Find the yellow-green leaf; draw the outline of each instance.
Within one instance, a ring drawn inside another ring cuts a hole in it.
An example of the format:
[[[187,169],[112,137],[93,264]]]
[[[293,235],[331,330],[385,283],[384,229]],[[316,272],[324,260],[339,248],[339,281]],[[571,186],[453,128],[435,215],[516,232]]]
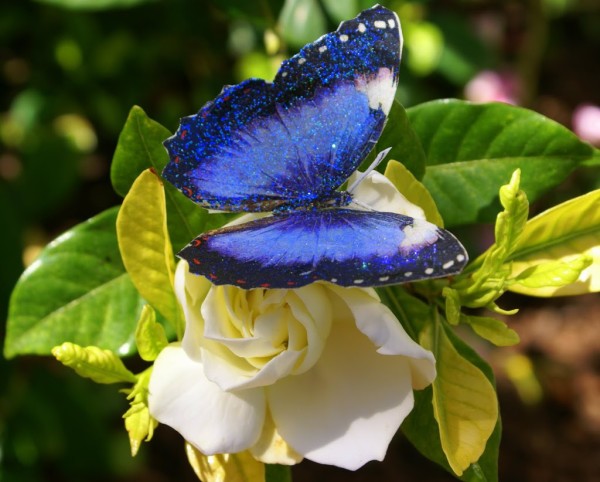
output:
[[[429,192],[422,183],[420,183],[404,165],[394,160],[390,160],[387,165],[385,171],[385,175],[403,195],[407,200],[423,209],[427,220],[432,223],[443,228],[443,220],[432,197]]]
[[[498,319],[490,317],[485,317],[461,315],[461,322],[469,324],[475,333],[497,346],[511,346],[519,343],[520,339],[517,333],[506,325],[506,323]]]
[[[168,345],[168,340],[162,325],[156,321],[156,314],[150,305],[144,305],[142,312],[136,328],[135,336],[136,344],[140,357],[146,361],[154,361],[162,349]]]
[[[173,290],[174,258],[166,222],[166,209],[164,188],[160,179],[151,169],[143,171],[134,182],[123,202],[117,218],[117,233],[120,251],[125,266],[136,288],[144,298],[170,322],[174,325],[178,337],[182,337],[183,329],[182,314]]]
[[[527,223],[519,241],[509,260],[512,260],[512,273],[518,274],[533,266],[551,262],[573,263],[579,255],[586,255],[592,258],[592,263],[580,273],[577,280],[565,286],[549,286],[543,287],[525,286],[521,281],[508,287],[512,291],[529,295],[544,297],[581,294],[600,291],[600,189],[570,200],[546,211],[533,218]],[[556,271],[568,266],[555,264],[548,266]],[[568,269],[576,269],[577,261]],[[580,258],[579,263],[585,261]]]
[[[460,476],[472,464],[478,461],[485,449],[486,444],[494,429],[498,418],[498,405],[494,388],[482,371],[458,353],[441,324],[442,323],[431,323],[421,332],[420,339],[422,345],[433,352],[436,358],[437,376],[433,383],[433,401],[434,417],[438,423],[442,448],[453,471]]]
[[[158,421],[151,416],[148,407],[148,385],[152,369],[148,369],[140,375],[138,381],[127,397],[130,401],[130,409],[124,414],[125,426],[129,436],[131,451],[131,455],[134,456],[138,453],[142,441],[150,441],[153,435],[155,429],[158,425]]]
[[[445,309],[446,317],[449,323],[453,325],[459,324],[461,311],[460,299],[457,291],[453,289],[448,287],[444,287],[443,291],[443,295],[445,298]]]
[[[94,346],[84,347],[71,343],[67,342],[52,349],[52,353],[55,358],[63,364],[71,368],[79,375],[92,380],[97,383],[108,384],[126,382],[135,383],[137,379],[135,375],[126,368],[119,357],[111,351],[102,349]]]
[[[515,283],[527,288],[560,287],[576,282],[583,271],[593,263],[593,257],[584,254],[579,256],[575,255],[574,259],[567,261],[551,261],[539,264],[526,269],[515,278]]]
[[[265,482],[265,469],[264,464],[254,459],[248,451],[232,454],[222,454],[207,456],[201,453],[190,444],[186,442],[186,453],[189,462],[198,478],[203,482]]]

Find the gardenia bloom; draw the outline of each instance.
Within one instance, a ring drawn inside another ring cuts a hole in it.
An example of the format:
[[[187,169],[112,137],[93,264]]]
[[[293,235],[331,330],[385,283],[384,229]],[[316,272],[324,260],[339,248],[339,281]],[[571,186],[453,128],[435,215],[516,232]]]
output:
[[[156,360],[149,387],[149,411],[158,421],[174,428],[203,454],[234,453],[249,450],[258,459],[266,463],[293,464],[305,457],[316,462],[334,465],[354,470],[371,460],[382,460],[393,436],[413,406],[413,389],[423,389],[435,378],[435,362],[432,354],[411,340],[391,311],[380,302],[375,290],[355,287],[345,288],[321,281],[295,290],[267,289],[244,290],[231,286],[213,286],[205,278],[189,274],[187,262],[181,261],[176,269],[175,290],[187,320],[183,342],[168,345]],[[412,217],[422,217],[422,211],[406,202],[388,180],[374,172],[354,193],[357,200],[378,210],[393,211],[410,207]]]

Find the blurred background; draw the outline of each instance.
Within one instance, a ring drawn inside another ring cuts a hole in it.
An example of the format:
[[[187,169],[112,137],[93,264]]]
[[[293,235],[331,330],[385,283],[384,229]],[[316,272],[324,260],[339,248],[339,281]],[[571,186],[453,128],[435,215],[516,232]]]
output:
[[[137,103],[152,117],[174,132],[180,117],[194,113],[226,85],[251,77],[272,79],[281,61],[309,42],[372,5],[372,0],[1,0],[0,17],[0,315],[5,321],[10,292],[24,267],[32,261],[43,246],[63,231],[120,201],[109,182],[110,159],[130,107]],[[381,0],[388,7],[396,10],[402,20],[405,42],[398,99],[407,107],[436,98],[455,97],[481,102],[496,100],[529,107],[567,126],[597,147],[600,143],[600,3],[596,0],[545,0],[499,1],[473,0],[415,1]],[[496,370],[505,432],[500,455],[500,479],[515,481],[600,481],[600,301],[597,296],[536,301],[513,295],[502,304],[522,311],[507,322],[521,334],[522,342],[517,348],[497,350],[477,345]],[[184,458],[182,438],[165,426],[132,460],[121,418],[128,404],[113,386],[101,386],[82,379],[49,358],[27,357],[0,362],[0,481],[196,481]],[[449,481],[454,479],[425,460],[399,435],[391,447],[384,463],[371,463],[355,474],[306,462],[293,469],[294,481]],[[534,210],[600,186],[599,169],[575,174]],[[135,370],[136,360],[126,363]]]

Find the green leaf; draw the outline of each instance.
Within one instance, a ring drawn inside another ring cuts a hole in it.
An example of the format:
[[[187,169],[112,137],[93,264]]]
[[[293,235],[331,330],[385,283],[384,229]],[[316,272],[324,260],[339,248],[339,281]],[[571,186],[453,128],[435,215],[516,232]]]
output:
[[[427,190],[412,174],[404,165],[394,160],[390,160],[387,165],[385,171],[385,175],[403,195],[407,200],[423,209],[426,219],[439,227],[443,227],[443,221],[431,196]]]
[[[509,265],[504,264],[506,260],[513,250],[524,229],[528,213],[528,202],[524,192],[520,190],[520,171],[518,168],[513,174],[510,183],[501,187],[499,196],[504,209],[497,217],[495,228],[495,243],[484,253],[467,267],[466,271],[458,276],[454,287],[458,290],[460,301],[464,306],[473,307],[487,307],[494,310],[498,308],[492,303],[506,290],[507,280],[511,271]]]
[[[154,168],[156,172],[161,173],[169,160],[167,152],[162,144],[171,134],[166,128],[148,117],[141,107],[133,106],[119,137],[111,166],[111,181],[116,192],[124,198],[134,182],[141,173],[148,168]]]
[[[5,346],[5,357],[12,357],[19,354],[49,354],[52,348],[66,341],[85,346],[94,345],[124,355],[134,352],[133,335],[135,324],[142,302],[123,266],[118,248],[115,227],[117,208],[112,208],[68,231],[47,246],[36,261],[24,272],[14,289],[10,303]]]
[[[461,311],[460,298],[457,291],[446,286],[443,290],[443,295],[445,298],[445,309],[446,317],[448,321],[451,325],[458,325],[460,319]]]
[[[285,465],[269,464],[265,464],[265,482],[292,482],[292,475],[290,466]]]
[[[557,123],[529,110],[500,103],[476,104],[455,100],[442,100],[425,103],[407,110],[408,117],[421,142],[427,157],[427,167],[423,182],[433,196],[448,227],[477,222],[491,222],[498,211],[497,189],[518,167],[522,172],[522,188],[532,202],[565,179],[574,168],[593,155],[592,147],[578,139],[572,132]]]
[[[462,314],[460,320],[464,323],[469,324],[475,333],[497,346],[511,346],[520,342],[519,334],[510,328],[502,321],[498,319],[490,317],[469,316]]]
[[[125,382],[135,383],[137,379],[135,375],[126,368],[119,357],[110,350],[104,350],[95,346],[83,347],[66,341],[63,345],[57,346],[52,349],[52,355],[64,365],[73,369],[79,376],[90,379],[97,383],[104,384],[120,383]]]
[[[584,270],[593,264],[593,258],[589,255],[581,255],[572,259],[567,262],[559,260],[542,263],[528,268],[519,274],[514,280],[520,287],[529,288],[561,287],[573,283],[578,280]]]
[[[141,358],[146,361],[154,361],[158,355],[168,344],[168,340],[162,325],[156,321],[156,315],[154,311],[149,305],[144,305],[136,330],[135,335],[136,345]]]
[[[519,273],[519,284],[510,284],[509,290],[534,296],[548,296],[573,295],[600,291],[600,190],[596,190],[582,196],[572,199],[541,213],[527,222],[521,237],[509,259],[512,263],[512,273]],[[564,286],[556,286],[536,287],[532,285],[540,281],[539,276],[557,276],[566,280],[587,261],[580,255],[586,255],[592,258],[592,265],[582,270],[576,281]],[[536,276],[537,280],[529,281],[530,286],[522,285],[527,276]],[[542,264],[541,266],[532,272],[531,267]]]
[[[123,417],[125,421],[125,427],[128,433],[132,457],[137,454],[141,445],[142,441],[150,441],[153,435],[155,429],[158,425],[158,421],[151,416],[148,407],[148,386],[152,369],[150,368],[141,374],[132,390],[130,390],[127,397],[130,402],[130,407]]]
[[[171,134],[168,130],[148,117],[140,107],[134,106],[131,110],[118,142],[111,166],[111,179],[116,192],[125,197],[135,180],[143,171],[152,167],[157,173],[161,173],[169,159],[166,151],[162,144]],[[173,248],[176,252],[186,245],[194,238],[201,233],[212,228],[221,226],[227,220],[227,216],[222,214],[211,214],[187,198],[168,182],[165,186],[168,230]]]
[[[374,157],[375,153],[391,147],[386,159],[399,161],[409,170],[416,179],[422,179],[425,172],[426,157],[420,141],[409,120],[407,113],[403,107],[398,101],[394,101],[391,108],[386,125],[375,147],[372,152]]]
[[[184,324],[182,312],[173,290],[173,283],[175,264],[166,221],[166,212],[165,195],[162,183],[156,174],[151,170],[146,170],[136,179],[123,202],[116,223],[119,245],[123,262],[135,286],[141,295],[173,325],[179,338],[183,335]]]
[[[423,455],[452,473],[442,447],[438,426],[433,414],[433,389],[429,387],[424,390],[414,392],[415,404],[413,409],[401,427],[402,431],[409,440]],[[420,300],[406,292],[403,288],[395,287],[388,287],[378,291],[385,302],[392,310],[413,339],[417,338],[433,322],[431,308]],[[497,481],[497,468],[498,454],[501,432],[500,420],[498,419],[493,432],[488,441],[484,452],[476,463],[466,470],[459,478],[464,481],[493,482]],[[448,329],[445,333],[457,352],[466,360],[478,368],[493,385],[494,382],[493,372],[488,364],[479,357],[475,352]]]
[[[498,418],[498,405],[494,387],[481,370],[461,355],[454,346],[441,323],[433,321],[420,333],[420,341],[424,348],[431,350],[436,358],[437,376],[433,383],[433,404],[434,416],[438,423],[442,448],[453,471],[460,476],[471,464],[476,463],[484,452],[487,442],[495,428]]]

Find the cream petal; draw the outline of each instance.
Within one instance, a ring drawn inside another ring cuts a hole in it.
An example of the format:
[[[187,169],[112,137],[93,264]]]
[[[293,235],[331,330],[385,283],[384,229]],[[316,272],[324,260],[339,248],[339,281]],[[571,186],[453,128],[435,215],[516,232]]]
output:
[[[400,355],[406,357],[411,371],[412,382],[415,389],[422,389],[432,383],[436,376],[435,359],[432,353],[411,339],[395,316],[388,307],[380,302],[375,291],[371,289],[347,288],[332,286],[332,290],[337,293],[352,312],[357,327],[363,333],[378,347],[377,352],[383,355]]]
[[[276,384],[266,388],[268,403],[276,426],[283,439],[301,455],[316,462],[334,465],[354,470],[371,460],[383,460],[390,441],[413,406],[413,399],[410,369],[404,357],[386,356],[378,354],[368,338],[347,323],[335,323],[324,351],[320,360],[312,369],[301,375],[282,379]]]
[[[401,214],[412,217],[416,219],[425,219],[424,211],[418,206],[408,201],[384,175],[374,170],[356,187],[353,193],[353,199],[358,203],[369,207],[374,210]],[[356,171],[348,180],[349,186],[356,180],[361,173]]]
[[[238,393],[225,392],[205,377],[202,364],[191,359],[181,347],[175,344],[164,349],[155,362],[149,386],[149,407],[151,415],[160,422],[170,426],[176,430],[190,443],[206,455],[221,453],[236,453],[247,449],[255,444],[260,436],[265,417],[266,406],[264,392],[260,390],[245,390]]]

